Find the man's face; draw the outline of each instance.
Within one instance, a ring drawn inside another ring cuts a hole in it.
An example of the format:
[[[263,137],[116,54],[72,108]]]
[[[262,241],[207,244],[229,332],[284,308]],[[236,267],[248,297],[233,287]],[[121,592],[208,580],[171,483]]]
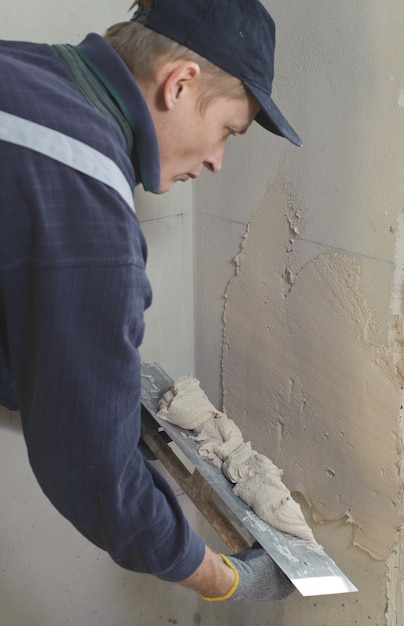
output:
[[[258,112],[260,107],[253,97],[247,96],[241,99],[237,99],[221,96],[211,101],[203,111],[200,110],[197,94],[192,98],[187,98],[180,107],[176,108],[171,118],[171,123],[156,129],[159,144],[161,173],[160,180],[160,186],[157,193],[163,193],[169,190],[175,182],[180,181],[184,182],[190,178],[197,178],[205,167],[213,172],[220,172],[224,151],[228,137],[233,134],[245,133]]]

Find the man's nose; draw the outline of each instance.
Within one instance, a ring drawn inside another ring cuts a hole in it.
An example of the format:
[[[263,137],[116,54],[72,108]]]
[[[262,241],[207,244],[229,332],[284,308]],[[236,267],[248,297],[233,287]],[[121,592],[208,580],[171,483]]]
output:
[[[211,153],[208,158],[204,161],[203,165],[209,170],[214,173],[218,173],[222,169],[222,165],[224,152],[224,146],[219,149]]]

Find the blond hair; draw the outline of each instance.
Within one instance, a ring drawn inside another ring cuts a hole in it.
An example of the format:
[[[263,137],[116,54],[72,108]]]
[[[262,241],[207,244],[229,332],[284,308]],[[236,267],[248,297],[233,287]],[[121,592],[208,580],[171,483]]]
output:
[[[190,60],[197,63],[201,68],[200,81],[200,107],[204,108],[214,99],[221,96],[237,99],[246,97],[247,92],[241,81],[212,63],[197,53],[169,38],[144,26],[141,22],[135,21],[117,23],[109,28],[103,36],[122,58],[137,81],[146,86],[152,81],[156,74],[159,65],[166,62],[173,62],[183,59]],[[150,0],[143,0],[142,5],[146,7],[150,4]],[[131,8],[139,3],[135,1]]]

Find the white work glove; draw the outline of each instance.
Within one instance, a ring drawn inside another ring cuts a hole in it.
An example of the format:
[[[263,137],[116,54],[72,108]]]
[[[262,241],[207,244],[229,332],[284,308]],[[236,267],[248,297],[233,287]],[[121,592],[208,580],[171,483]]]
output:
[[[236,601],[271,601],[286,598],[295,588],[291,582],[264,550],[260,549],[251,549],[241,553],[230,556],[220,555],[223,560],[235,572],[235,580],[233,586],[225,596],[211,598],[202,596],[204,600],[211,601],[231,600]]]

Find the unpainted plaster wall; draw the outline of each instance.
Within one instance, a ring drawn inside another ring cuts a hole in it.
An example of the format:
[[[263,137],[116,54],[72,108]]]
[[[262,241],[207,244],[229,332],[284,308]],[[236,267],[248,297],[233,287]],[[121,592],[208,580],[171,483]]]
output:
[[[255,128],[231,145],[221,178],[206,178],[197,185],[195,214],[197,287],[196,308],[197,374],[210,398],[220,406],[224,392],[224,409],[241,427],[245,438],[284,469],[284,480],[302,504],[317,539],[358,587],[360,593],[312,600],[295,596],[284,602],[281,626],[366,624],[402,626],[401,526],[402,522],[402,435],[401,431],[403,246],[404,134],[403,104],[404,10],[401,2],[382,4],[374,0],[313,3],[306,0],[296,3],[274,0],[265,2],[276,20],[278,37],[274,99],[305,141],[300,150]],[[222,388],[218,382],[218,371],[222,371]]]

